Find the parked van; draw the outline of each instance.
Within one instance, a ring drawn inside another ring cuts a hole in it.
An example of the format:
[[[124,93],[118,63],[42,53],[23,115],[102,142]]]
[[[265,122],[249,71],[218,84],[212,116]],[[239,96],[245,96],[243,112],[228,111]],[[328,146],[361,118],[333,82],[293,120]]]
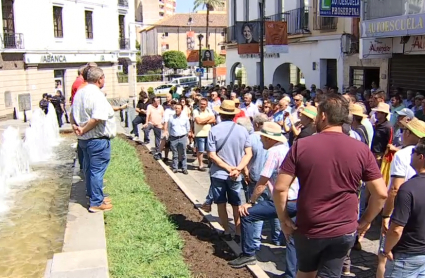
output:
[[[195,76],[187,76],[189,77],[184,77],[176,78],[172,79],[172,80],[169,84],[177,85],[181,85],[183,87],[193,87],[197,86],[198,82],[199,82],[199,78]]]

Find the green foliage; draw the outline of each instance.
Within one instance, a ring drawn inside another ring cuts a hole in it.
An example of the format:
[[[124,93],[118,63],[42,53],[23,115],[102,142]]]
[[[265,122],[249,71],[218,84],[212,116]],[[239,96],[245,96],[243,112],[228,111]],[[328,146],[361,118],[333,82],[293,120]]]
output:
[[[153,71],[147,71],[146,75],[138,76],[137,77],[137,82],[150,82],[161,81],[162,79],[162,70],[157,70]]]
[[[128,83],[128,74],[127,74],[120,72],[118,74],[117,72],[118,83]]]
[[[138,59],[141,55],[141,47],[140,43],[136,40],[136,48],[138,51],[136,54]]]
[[[225,64],[226,60],[225,56],[220,55],[216,52],[214,52],[215,64],[215,66],[219,66],[220,65]]]
[[[177,233],[175,225],[168,218],[165,207],[154,195],[147,184],[145,183],[143,169],[135,149],[122,139],[116,137],[112,142],[112,149],[111,162],[105,177],[108,181],[108,190],[114,200],[114,207],[112,211],[105,214],[107,247],[110,274],[112,278],[167,277],[191,277],[187,266],[184,262],[182,255],[183,242]]]
[[[208,8],[209,7],[216,8],[225,6],[224,5],[225,0],[195,0],[194,3],[194,7],[193,9],[194,11],[200,7]]]
[[[187,64],[187,60],[186,56],[183,52],[179,51],[177,51],[171,50],[173,51],[167,51],[162,54],[163,59],[166,68],[177,70],[178,69],[185,69],[188,67]]]

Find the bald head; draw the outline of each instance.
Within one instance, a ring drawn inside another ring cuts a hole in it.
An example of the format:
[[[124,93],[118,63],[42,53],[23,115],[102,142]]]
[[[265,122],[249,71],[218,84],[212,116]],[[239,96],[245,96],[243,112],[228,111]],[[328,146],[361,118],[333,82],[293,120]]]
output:
[[[280,111],[284,111],[288,107],[289,103],[288,99],[285,97],[286,98],[282,98],[279,102],[279,109]]]

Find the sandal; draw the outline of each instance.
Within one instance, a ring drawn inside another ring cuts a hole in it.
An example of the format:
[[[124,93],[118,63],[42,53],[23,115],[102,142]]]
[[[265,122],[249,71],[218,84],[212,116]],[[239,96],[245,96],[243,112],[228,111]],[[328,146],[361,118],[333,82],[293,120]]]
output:
[[[211,204],[204,203],[203,205],[202,203],[201,209],[208,213],[211,212]]]

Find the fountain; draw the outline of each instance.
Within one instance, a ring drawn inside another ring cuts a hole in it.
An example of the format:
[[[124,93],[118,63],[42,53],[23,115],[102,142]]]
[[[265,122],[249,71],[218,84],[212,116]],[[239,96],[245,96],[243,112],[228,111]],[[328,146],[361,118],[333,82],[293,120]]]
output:
[[[71,137],[60,137],[55,110],[50,103],[47,115],[39,108],[35,109],[32,114],[30,125],[25,131],[24,140],[18,129],[9,126],[3,133],[0,143],[0,251],[0,277],[41,277],[48,259],[51,259],[53,254],[62,249],[72,174],[73,158],[76,152],[65,145],[76,140]],[[55,148],[63,140],[61,147]]]

